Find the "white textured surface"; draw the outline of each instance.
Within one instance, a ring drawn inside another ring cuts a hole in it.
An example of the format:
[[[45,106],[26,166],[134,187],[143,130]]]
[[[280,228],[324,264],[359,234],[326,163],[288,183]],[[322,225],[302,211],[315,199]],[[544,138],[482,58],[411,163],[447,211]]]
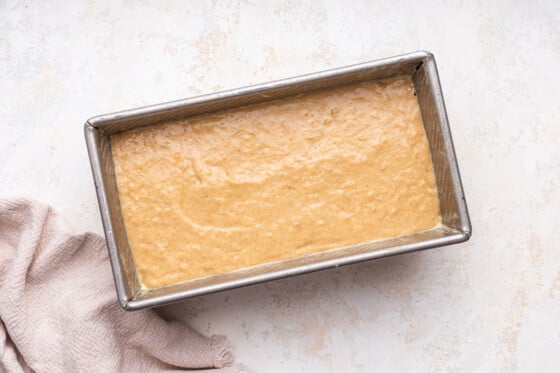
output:
[[[170,307],[167,312],[183,317],[204,332],[228,334],[239,361],[258,371],[357,372],[384,371],[452,371],[513,372],[560,371],[560,231],[557,227],[560,211],[560,2],[556,1],[493,1],[488,4],[406,1],[397,5],[390,1],[322,1],[303,6],[298,2],[111,2],[19,2],[0,0],[0,196],[24,195],[52,203],[66,215],[76,230],[102,231],[82,133],[82,124],[89,116],[353,63],[427,48],[436,55],[475,234],[467,244],[377,261],[204,297]]]

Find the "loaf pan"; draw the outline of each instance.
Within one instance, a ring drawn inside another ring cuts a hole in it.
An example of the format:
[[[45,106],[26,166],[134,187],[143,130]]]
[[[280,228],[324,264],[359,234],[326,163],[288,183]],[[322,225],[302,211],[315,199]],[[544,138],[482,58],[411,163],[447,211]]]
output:
[[[435,61],[432,53],[421,51],[267,83],[94,117],[85,122],[85,137],[119,302],[125,310],[135,310],[167,304],[196,296],[363,261],[463,242],[470,238],[471,228]],[[169,121],[286,97],[316,90],[365,81],[390,78],[406,75],[412,78],[428,140],[432,157],[440,203],[442,224],[430,230],[406,236],[376,241],[284,261],[266,264],[242,270],[189,281],[156,289],[145,289],[139,283],[121,212],[112,156],[110,137],[115,134],[145,126],[165,123]]]

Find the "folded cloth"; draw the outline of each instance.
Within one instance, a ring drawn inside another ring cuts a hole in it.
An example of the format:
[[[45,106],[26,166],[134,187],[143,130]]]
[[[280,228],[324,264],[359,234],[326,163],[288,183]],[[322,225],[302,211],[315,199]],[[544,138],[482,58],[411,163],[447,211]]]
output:
[[[181,322],[164,320],[152,310],[129,312],[122,310],[117,302],[105,242],[102,237],[89,233],[73,235],[58,214],[51,208],[40,203],[23,200],[7,201],[0,200],[0,366],[2,372],[137,372],[182,371],[193,369],[223,368],[218,372],[240,372],[241,368],[231,366],[233,358],[226,345],[225,337],[217,336],[206,338]]]

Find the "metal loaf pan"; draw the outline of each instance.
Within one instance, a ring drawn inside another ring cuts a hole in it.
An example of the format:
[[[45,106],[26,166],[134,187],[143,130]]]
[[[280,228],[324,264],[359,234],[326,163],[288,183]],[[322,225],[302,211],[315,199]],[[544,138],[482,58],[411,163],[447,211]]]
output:
[[[84,130],[95,185],[119,302],[125,310],[134,310],[166,304],[205,294],[343,265],[462,242],[470,239],[471,227],[454,150],[435,61],[432,53],[420,51],[412,53],[267,83],[161,104],[94,117],[86,122]],[[150,290],[142,289],[138,280],[121,213],[112,157],[110,137],[114,134],[145,126],[285,97],[315,90],[370,80],[389,78],[404,75],[412,76],[432,156],[441,208],[442,225],[428,231],[406,236],[367,243],[275,263],[265,264],[256,267]]]

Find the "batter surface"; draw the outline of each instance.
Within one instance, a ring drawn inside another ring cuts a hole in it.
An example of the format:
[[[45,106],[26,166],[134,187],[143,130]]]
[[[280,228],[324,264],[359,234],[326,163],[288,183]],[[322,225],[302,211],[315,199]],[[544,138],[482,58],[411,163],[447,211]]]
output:
[[[387,81],[367,82],[132,131],[113,136],[112,147],[121,206],[127,233],[141,281],[149,289],[175,283],[364,242],[414,233],[432,228],[440,222],[439,203],[429,149],[412,83],[407,77]]]

